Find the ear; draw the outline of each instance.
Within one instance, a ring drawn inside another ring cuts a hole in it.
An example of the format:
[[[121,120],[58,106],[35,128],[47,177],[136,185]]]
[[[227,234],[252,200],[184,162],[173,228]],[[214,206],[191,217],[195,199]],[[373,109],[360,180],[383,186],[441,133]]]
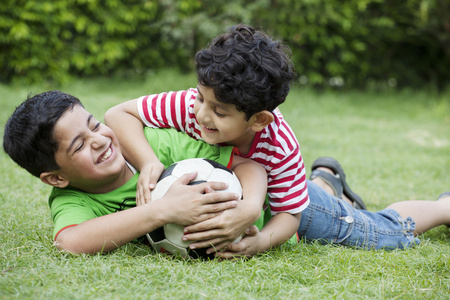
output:
[[[258,132],[262,130],[268,125],[274,121],[274,117],[272,113],[266,110],[262,111],[254,114],[250,119],[251,123],[251,127],[253,131]]]
[[[51,172],[45,172],[40,174],[40,178],[42,182],[51,186],[60,188],[64,188],[68,186],[69,184],[68,180],[65,179],[58,174],[53,171]]]

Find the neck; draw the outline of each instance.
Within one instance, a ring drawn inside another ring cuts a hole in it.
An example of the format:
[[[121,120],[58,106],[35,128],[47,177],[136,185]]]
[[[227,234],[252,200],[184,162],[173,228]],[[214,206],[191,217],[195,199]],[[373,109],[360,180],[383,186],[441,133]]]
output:
[[[228,145],[232,145],[238,148],[240,154],[245,156],[249,153],[252,147],[254,139],[256,135],[256,132],[249,130],[246,134],[242,135],[239,139],[237,139]]]
[[[108,181],[103,182],[100,180],[95,182],[95,184],[91,186],[84,184],[84,186],[81,188],[73,184],[71,186],[87,193],[102,194],[110,192],[122,186],[126,183],[132,178],[134,174],[130,169],[127,164],[124,164],[122,171],[118,173],[116,177],[112,179],[108,179]]]
[[[108,188],[108,190],[103,192],[103,193],[110,192],[122,186],[126,183],[132,178],[134,174],[128,166],[127,164],[124,164],[124,166],[123,170],[119,176]]]

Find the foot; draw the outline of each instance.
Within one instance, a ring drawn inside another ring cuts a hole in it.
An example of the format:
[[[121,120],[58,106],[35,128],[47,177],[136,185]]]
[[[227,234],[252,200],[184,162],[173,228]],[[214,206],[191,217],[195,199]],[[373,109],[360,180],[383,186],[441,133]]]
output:
[[[312,167],[312,171],[310,179],[313,180],[317,178],[322,180],[332,189],[335,196],[344,200],[348,199],[353,206],[358,209],[366,209],[366,206],[360,196],[353,192],[348,185],[345,178],[345,174],[342,167],[335,159],[328,157],[320,157],[313,163]]]

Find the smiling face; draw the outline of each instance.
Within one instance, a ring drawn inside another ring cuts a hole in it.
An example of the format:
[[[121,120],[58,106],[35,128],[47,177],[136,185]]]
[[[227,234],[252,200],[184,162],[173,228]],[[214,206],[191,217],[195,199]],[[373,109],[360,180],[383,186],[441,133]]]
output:
[[[223,103],[217,100],[212,88],[199,84],[197,88],[198,94],[194,106],[194,110],[197,120],[201,127],[202,138],[209,144],[217,144],[224,143],[238,147],[241,153],[248,152],[255,135],[254,127],[252,128],[255,119],[253,115],[248,121],[245,113],[237,110],[235,105]]]
[[[59,178],[59,184],[54,181],[52,185],[62,187],[67,184],[86,192],[95,193],[103,193],[108,192],[121,186],[133,175],[126,165],[122,154],[120,148],[118,140],[112,130],[105,125],[99,122],[87,111],[79,105],[75,105],[72,110],[68,110],[61,116],[54,129],[54,135],[58,145],[58,149],[55,156],[56,161],[61,168],[50,173]]]

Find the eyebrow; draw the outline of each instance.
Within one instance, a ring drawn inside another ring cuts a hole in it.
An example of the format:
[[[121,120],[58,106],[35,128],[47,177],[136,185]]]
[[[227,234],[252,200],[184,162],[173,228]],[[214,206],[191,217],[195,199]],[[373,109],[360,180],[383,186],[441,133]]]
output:
[[[71,149],[72,149],[74,145],[81,136],[81,134],[78,134],[72,141],[67,150],[66,152],[68,155],[70,151],[71,153]],[[92,116],[94,115],[90,114],[87,120],[87,123],[86,123],[89,128],[89,126],[90,120],[94,117]]]
[[[223,105],[226,105],[220,101],[216,99],[215,101],[209,100],[214,103],[214,105],[220,109],[225,110],[223,111],[228,111],[227,107]],[[203,95],[200,91],[199,89],[199,85],[197,85],[197,91],[201,98],[203,98],[203,100],[205,100]]]

